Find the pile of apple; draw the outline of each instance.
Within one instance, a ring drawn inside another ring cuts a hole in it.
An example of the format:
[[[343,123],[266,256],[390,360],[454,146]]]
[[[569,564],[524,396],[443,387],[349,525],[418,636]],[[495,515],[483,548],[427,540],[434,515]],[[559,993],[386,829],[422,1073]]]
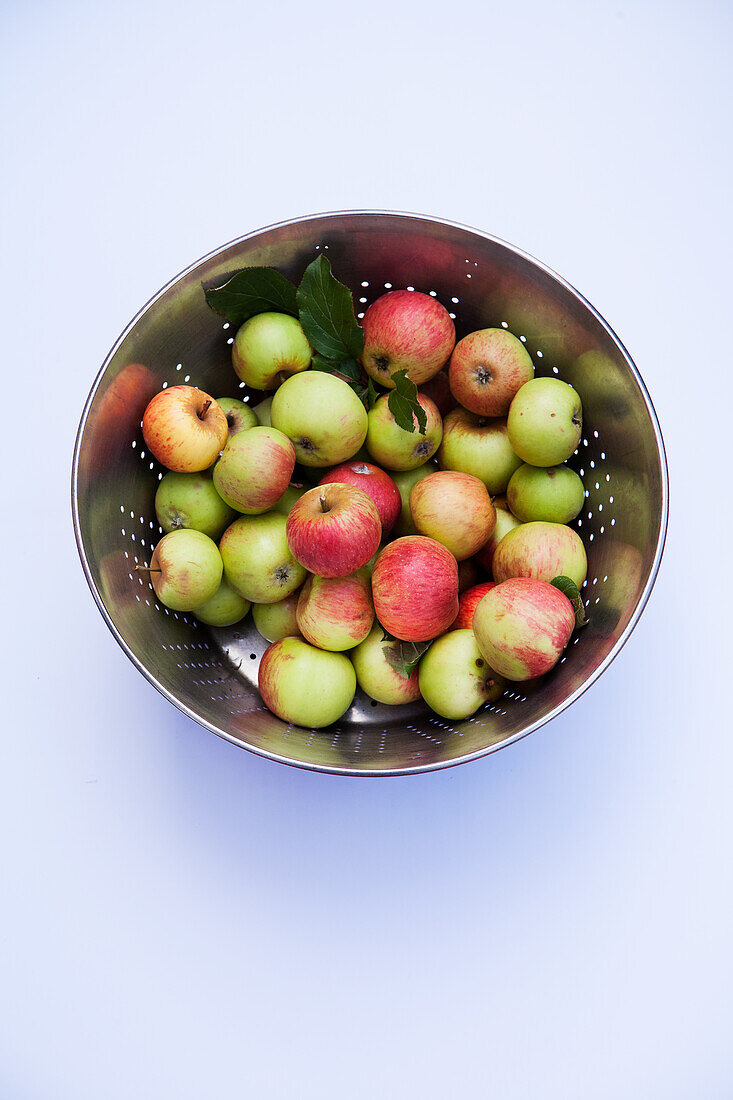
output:
[[[313,350],[298,318],[273,311],[256,314],[238,328],[231,352],[237,377],[265,397],[254,409],[234,398],[213,398],[193,386],[166,387],[151,400],[143,416],[143,436],[150,451],[168,470],[159,483],[154,506],[164,534],[149,562],[151,584],[161,602],[213,626],[232,626],[252,610],[255,627],[270,642],[259,667],[259,690],[266,706],[285,721],[317,729],[340,719],[352,702],[357,684],[378,703],[401,704],[422,698],[440,716],[461,720],[502,695],[507,682],[543,676],[557,663],[575,627],[577,605],[551,581],[561,577],[580,590],[586,576],[583,541],[568,525],[585,502],[583,483],[565,463],[579,445],[582,417],[576,390],[558,378],[535,378],[532,360],[522,342],[503,329],[485,328],[456,342],[453,320],[436,298],[414,291],[391,291],[374,302],[363,317],[364,347],[359,366],[380,388],[370,408],[340,374],[314,368]],[[408,431],[398,423],[387,399],[401,370],[415,383],[426,428]]]

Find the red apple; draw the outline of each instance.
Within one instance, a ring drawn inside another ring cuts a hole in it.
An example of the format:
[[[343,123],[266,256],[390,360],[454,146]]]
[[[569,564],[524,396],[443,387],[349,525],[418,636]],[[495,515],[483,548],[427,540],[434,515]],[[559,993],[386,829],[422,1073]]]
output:
[[[167,388],[155,395],[146,407],[143,417],[142,428],[145,443],[156,459],[169,469],[178,472],[198,472],[211,466],[227,441],[228,427],[226,415],[216,401],[206,393],[192,386],[181,385]]]
[[[468,589],[459,595],[459,611],[451,626],[451,630],[472,628],[473,618],[476,607],[481,600],[497,583],[492,581],[486,581]]]
[[[586,576],[587,560],[583,542],[574,530],[562,524],[539,521],[521,524],[508,532],[500,542],[493,556],[492,570],[495,581],[503,581],[513,577],[532,577],[549,582],[559,575],[567,575],[580,589]]]
[[[410,509],[415,526],[420,534],[436,539],[445,545],[458,560],[469,558],[485,544],[494,529],[496,517],[491,498],[483,482],[473,475],[454,471],[438,471],[418,481],[410,492]]]
[[[392,478],[377,466],[368,462],[352,461],[338,466],[323,477],[317,484],[321,485],[337,482],[353,485],[363,490],[376,503],[382,525],[382,537],[387,538],[400,514],[402,505],[400,492]]]
[[[435,638],[450,626],[458,611],[458,570],[455,558],[441,543],[431,538],[417,535],[400,538],[387,545],[378,556],[372,575],[372,591],[377,618],[388,633],[404,641],[425,641]]]
[[[549,583],[533,578],[512,578],[496,585],[479,603],[474,612],[473,629],[482,656],[496,672],[510,680],[521,681],[535,678],[548,672],[557,662],[569,640],[575,625],[575,615],[572,605],[565,595]]]
[[[490,328],[471,333],[458,342],[451,357],[449,372],[450,388],[459,403],[465,408],[479,415],[493,417],[506,416],[513,397],[524,384],[534,377],[534,367],[530,356],[522,342],[504,329]]]
[[[455,343],[455,328],[447,310],[434,298],[420,292],[401,290],[387,293],[376,300],[367,310],[363,318],[364,342],[362,362],[368,375],[387,388],[393,388],[392,373],[405,369],[415,385],[420,385],[436,375],[447,362]]]
[[[287,518],[287,538],[293,557],[311,573],[324,577],[344,577],[365,565],[375,553],[381,540],[382,528],[379,512],[375,503],[364,491],[352,485],[337,482],[313,488],[302,495],[293,506]]]
[[[374,611],[371,594],[369,573],[363,569],[344,577],[327,577],[313,576],[307,579],[300,593],[297,608],[297,624],[304,638],[313,645],[328,651],[345,651],[359,645],[368,635],[374,622]]]

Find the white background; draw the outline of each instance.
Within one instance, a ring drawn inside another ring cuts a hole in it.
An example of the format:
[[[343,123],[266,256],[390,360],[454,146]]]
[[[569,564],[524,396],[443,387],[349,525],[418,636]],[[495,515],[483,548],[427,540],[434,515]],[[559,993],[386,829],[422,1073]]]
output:
[[[0,73],[3,85],[2,278],[4,403],[3,706],[0,807],[0,1096],[5,1100],[126,1100],[138,1098],[428,1098],[717,1100],[731,1095],[733,747],[730,721],[731,299],[730,5],[722,3],[473,3],[268,4],[135,2],[119,5],[31,0],[3,4]],[[467,222],[530,251],[568,278],[601,310],[631,351],[655,401],[669,453],[672,513],[666,554],[652,599],[624,651],[597,684],[553,724],[502,753],[447,772],[387,781],[351,780],[292,770],[243,753],[184,718],[142,679],[108,633],[84,581],[70,528],[69,479],[73,438],[86,395],[108,348],[132,315],[171,276],[210,249],[270,222],[323,210],[366,207],[409,210]]]

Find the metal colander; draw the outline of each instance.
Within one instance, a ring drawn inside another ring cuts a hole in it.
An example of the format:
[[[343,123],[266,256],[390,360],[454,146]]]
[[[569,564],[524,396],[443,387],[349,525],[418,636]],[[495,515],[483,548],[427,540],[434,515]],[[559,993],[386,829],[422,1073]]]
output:
[[[661,433],[649,396],[629,355],[601,316],[567,283],[528,255],[488,235],[436,219],[391,213],[349,212],[320,215],[283,223],[240,238],[197,262],[162,289],[129,325],[110,352],[94,384],[81,419],[73,462],[72,501],[76,537],[83,567],[98,606],[118,642],[147,679],[177,707],[211,731],[244,748],[282,762],[335,773],[385,775],[436,769],[484,755],[528,734],[570,705],[605,669],[624,644],[643,609],[659,567],[667,521],[667,474]],[[272,265],[297,282],[307,264],[322,250],[330,258],[335,275],[351,287],[359,315],[388,288],[412,288],[434,295],[455,318],[458,339],[477,328],[503,326],[525,343],[539,376],[557,374],[578,390],[584,409],[584,435],[571,463],[585,480],[586,507],[574,523],[586,544],[589,574],[583,591],[591,624],[576,634],[554,671],[538,681],[514,685],[501,700],[459,723],[444,720],[419,703],[389,708],[359,693],[339,724],[317,731],[285,724],[264,708],[256,689],[259,660],[267,645],[248,618],[230,629],[212,629],[160,605],[146,576],[133,567],[147,562],[161,534],[152,504],[162,469],[145,448],[140,423],[147,401],[166,384],[191,383],[216,396],[235,395],[254,402],[262,397],[239,384],[231,365],[232,328],[206,306],[202,289],[243,266]]]

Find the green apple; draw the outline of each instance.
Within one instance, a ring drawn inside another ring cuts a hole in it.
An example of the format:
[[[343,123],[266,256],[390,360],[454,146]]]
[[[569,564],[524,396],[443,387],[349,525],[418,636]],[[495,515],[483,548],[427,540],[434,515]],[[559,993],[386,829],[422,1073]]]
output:
[[[411,490],[418,481],[439,469],[433,460],[420,466],[408,471],[395,471],[390,474],[399,491],[402,502],[401,512],[391,533],[393,537],[401,537],[409,535],[416,535],[417,531],[411,514],[409,502]]]
[[[402,677],[387,660],[387,653],[396,653],[401,643],[395,640],[385,639],[383,627],[377,623],[365,640],[352,651],[351,656],[359,686],[365,693],[378,702],[395,705],[412,702],[420,698],[420,692],[417,666],[413,670],[408,680]]]
[[[496,515],[496,524],[492,533],[486,544],[475,555],[477,561],[487,573],[492,574],[492,565],[494,552],[505,535],[514,528],[520,526],[520,522],[509,510],[506,497],[496,495],[493,499]]]
[[[252,615],[257,631],[270,642],[278,641],[285,637],[292,636],[300,636],[297,620],[297,608],[300,590],[296,590],[282,600],[271,604],[252,604]]]
[[[222,577],[219,587],[212,597],[193,610],[196,618],[208,625],[219,627],[224,627],[232,625],[240,621],[246,615],[250,608],[250,603],[230,586],[226,578]]]
[[[521,524],[504,535],[493,554],[492,567],[494,579],[498,582],[517,577],[528,577],[550,582],[556,577],[562,575],[569,576],[580,590],[586,576],[587,566],[586,552],[582,540],[573,529],[562,524],[542,521]]]
[[[285,490],[281,497],[273,504],[271,510],[287,517],[294,505],[309,488],[305,485],[289,485]]]
[[[260,426],[271,427],[271,414],[272,396],[266,398],[253,407],[252,411],[255,415],[257,422]]]
[[[271,512],[261,515],[243,516],[233,522],[224,533],[219,544],[227,580],[241,595],[252,603],[273,603],[285,598],[302,584],[307,572],[291,555],[286,535],[286,516]]]
[[[366,444],[371,460],[391,471],[405,471],[414,469],[426,463],[439,447],[442,437],[442,419],[435,403],[427,396],[419,393],[417,400],[425,412],[427,421],[425,434],[420,434],[417,429],[417,419],[413,417],[415,431],[408,432],[397,424],[388,404],[388,394],[380,397],[368,414],[368,429]]]
[[[180,473],[170,471],[163,476],[157,488],[154,505],[158,521],[165,534],[180,528],[188,528],[200,531],[216,541],[236,516],[236,512],[222,500],[216,489],[210,472]]]
[[[514,473],[507,488],[507,499],[512,512],[518,519],[524,522],[540,520],[567,524],[578,515],[584,505],[585,495],[583,483],[577,473],[565,465],[538,467],[524,464]]]
[[[166,606],[175,611],[192,611],[211,598],[219,587],[222,577],[222,558],[215,542],[200,531],[182,528],[164,535],[155,548],[150,561],[150,581],[159,600]]]
[[[269,646],[261,660],[259,668],[259,691],[265,705],[276,715],[284,721],[311,728],[322,728],[338,720],[352,703],[356,688],[356,675],[351,661],[345,654],[322,651],[299,638],[287,637]]]
[[[253,409],[246,403],[235,398],[226,397],[217,399],[226,416],[228,425],[229,439],[241,431],[246,430],[256,425],[258,421]]]
[[[307,369],[311,364],[312,350],[298,319],[285,314],[272,312],[265,312],[256,315],[244,323],[237,331],[232,348],[232,360],[235,372],[246,385],[262,390],[276,389],[284,379]]]
[[[501,697],[505,686],[501,678],[489,667],[481,653],[472,629],[457,629],[449,632],[436,639],[421,660],[419,667],[419,681],[420,691],[428,706],[438,714],[449,719],[464,719],[475,713],[477,709],[485,703],[495,701]]]
[[[228,505],[245,514],[259,514],[268,511],[282,496],[289,485],[295,464],[295,450],[290,440],[281,431],[257,425],[245,431],[240,432],[229,439],[213,471],[213,481],[218,493]]]
[[[443,440],[437,456],[440,469],[460,471],[481,478],[491,495],[504,492],[512,475],[523,462],[514,452],[508,437],[506,419],[481,416],[460,407],[453,410],[446,416],[443,427]]]
[[[345,577],[310,576],[301,589],[297,609],[297,621],[300,632],[309,643],[327,651],[343,651],[351,649],[363,641],[371,630],[374,620],[374,609],[371,594],[370,573],[363,568]]]
[[[326,372],[311,370],[288,378],[275,393],[271,408],[272,426],[283,432],[293,442],[298,461],[308,467],[322,467],[335,465],[353,456],[363,444],[367,433],[367,414],[363,404],[352,388],[340,378]]]
[[[531,379],[520,388],[511,403],[507,421],[508,435],[513,449],[522,461],[531,465],[545,467],[558,465],[570,457],[578,446],[582,431],[582,405],[579,395],[570,385],[557,378],[543,377]]]

